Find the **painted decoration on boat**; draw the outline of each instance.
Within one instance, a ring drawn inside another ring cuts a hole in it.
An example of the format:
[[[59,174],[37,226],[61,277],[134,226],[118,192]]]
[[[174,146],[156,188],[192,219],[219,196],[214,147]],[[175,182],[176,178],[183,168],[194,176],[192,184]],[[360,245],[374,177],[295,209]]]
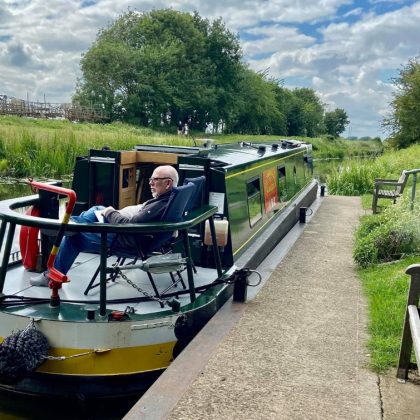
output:
[[[263,180],[264,200],[265,212],[267,213],[271,211],[279,203],[278,194],[277,183],[277,179],[276,167],[265,170],[262,175]]]

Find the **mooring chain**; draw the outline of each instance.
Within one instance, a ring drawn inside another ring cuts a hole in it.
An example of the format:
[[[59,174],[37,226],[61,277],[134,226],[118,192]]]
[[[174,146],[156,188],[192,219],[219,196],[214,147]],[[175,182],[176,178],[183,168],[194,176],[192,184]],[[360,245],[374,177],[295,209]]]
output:
[[[124,274],[122,270],[118,269],[117,270],[119,275],[130,285],[135,289],[146,297],[159,303],[164,305],[167,302],[150,294],[132,281]]]

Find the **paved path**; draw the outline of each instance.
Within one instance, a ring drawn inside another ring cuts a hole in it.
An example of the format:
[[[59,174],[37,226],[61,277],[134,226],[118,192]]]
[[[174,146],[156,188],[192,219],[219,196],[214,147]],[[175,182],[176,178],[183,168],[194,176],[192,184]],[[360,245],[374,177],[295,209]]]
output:
[[[195,378],[168,415],[140,404],[137,408],[145,419],[169,418],[173,420],[190,419],[385,419],[420,418],[420,387],[412,384],[398,384],[393,372],[384,377],[379,377],[367,368],[368,356],[365,346],[367,335],[366,305],[352,259],[353,234],[362,211],[358,197],[324,197],[321,207],[307,225],[299,239],[255,298],[239,309],[233,305],[233,317],[216,314],[212,330],[211,322],[206,328],[207,338],[203,336],[195,344],[188,357],[198,357],[201,349],[203,357],[208,354],[209,359],[198,376],[188,370],[188,363],[176,360],[167,372],[173,382],[169,387],[176,393],[176,381],[193,374]],[[220,329],[220,323],[226,320],[225,330],[234,317],[239,318],[238,313],[242,316],[213,351],[208,336]],[[161,389],[171,383],[166,381]]]

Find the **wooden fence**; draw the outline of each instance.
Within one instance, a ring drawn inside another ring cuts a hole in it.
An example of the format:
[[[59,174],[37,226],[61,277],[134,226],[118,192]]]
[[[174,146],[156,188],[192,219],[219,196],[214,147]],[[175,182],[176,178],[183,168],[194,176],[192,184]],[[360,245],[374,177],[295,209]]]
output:
[[[0,95],[0,115],[13,115],[36,118],[67,119],[71,121],[105,122],[109,120],[109,116],[102,109],[85,107],[68,103],[52,103],[27,101],[4,95]]]

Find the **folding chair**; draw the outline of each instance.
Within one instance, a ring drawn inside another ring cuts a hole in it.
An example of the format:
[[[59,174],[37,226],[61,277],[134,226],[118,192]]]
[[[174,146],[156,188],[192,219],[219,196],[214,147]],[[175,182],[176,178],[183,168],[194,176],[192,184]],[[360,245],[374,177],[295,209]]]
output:
[[[194,184],[195,188],[191,197],[186,207],[185,212],[186,215],[193,210],[202,206],[202,201],[203,191],[206,179],[204,175],[198,177],[192,178],[185,178],[183,184],[186,185],[190,183]],[[197,272],[194,262],[192,262],[192,268],[195,275]],[[175,240],[172,245],[173,249],[175,246]]]
[[[116,265],[123,265],[128,257],[134,261],[129,264],[134,264],[139,258],[143,261],[152,253],[162,253],[161,250],[164,245],[170,241],[174,231],[167,231],[165,232],[157,232],[151,235],[150,239],[145,245],[143,249],[137,248],[133,254],[132,250],[120,249],[115,247],[116,240],[114,240],[108,251],[108,257],[113,255],[117,257]],[[185,214],[185,210],[187,205],[190,201],[195,189],[194,183],[189,183],[173,189],[164,213],[159,221],[164,222],[169,222],[176,223],[181,221]],[[98,267],[84,293],[86,296],[92,288],[98,287],[99,283],[95,284],[94,283],[100,271],[100,267]],[[156,286],[155,282],[151,273],[147,271],[149,279],[155,293],[156,297],[160,298],[160,294]],[[170,274],[174,287],[180,281],[185,289],[183,280],[179,272],[179,279],[177,282],[174,278],[173,273]],[[112,274],[107,280],[115,281],[117,274]],[[170,249],[166,253],[172,251]]]
[[[205,175],[194,178],[185,178],[183,185],[187,185],[189,183],[193,183],[195,187],[195,188],[189,202],[188,202],[185,210],[186,212],[187,213],[199,207],[201,207],[202,203],[203,188],[206,180]]]

